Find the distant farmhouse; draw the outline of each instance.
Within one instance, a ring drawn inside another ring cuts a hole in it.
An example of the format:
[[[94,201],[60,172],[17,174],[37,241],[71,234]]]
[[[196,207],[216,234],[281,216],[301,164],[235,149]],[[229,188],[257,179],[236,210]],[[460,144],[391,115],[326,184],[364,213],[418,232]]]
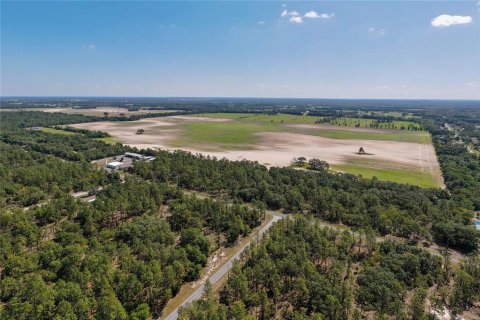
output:
[[[110,162],[106,164],[106,167],[110,169],[115,170],[120,169],[122,167],[123,163],[121,162],[113,161],[115,162]]]
[[[147,161],[147,162],[155,160],[155,157],[141,154],[137,153],[128,152],[123,155],[115,156],[117,157],[112,157],[101,160],[103,167],[109,171],[118,170],[124,170],[128,168],[132,165],[135,160],[140,161]],[[121,160],[117,161],[117,159],[118,158]]]
[[[155,160],[155,157],[150,156],[146,156],[141,154],[135,153],[127,152],[126,151],[125,156],[131,158],[138,160],[147,161],[151,161]]]

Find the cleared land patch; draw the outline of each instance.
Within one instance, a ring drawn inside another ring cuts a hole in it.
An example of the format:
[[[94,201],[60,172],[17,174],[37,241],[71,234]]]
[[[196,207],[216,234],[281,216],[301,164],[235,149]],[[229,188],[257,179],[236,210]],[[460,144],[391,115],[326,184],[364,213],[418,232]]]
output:
[[[216,114],[212,116],[182,116],[142,119],[138,121],[124,122],[95,122],[78,124],[74,127],[108,132],[117,141],[141,148],[183,149],[191,152],[208,154],[220,158],[224,157],[233,160],[246,159],[277,166],[289,166],[294,157],[318,158],[329,162],[333,169],[361,175],[365,177],[377,176],[381,180],[409,183],[424,186],[439,186],[443,184],[438,164],[429,133],[421,131],[388,130],[342,127],[315,123],[310,117],[283,115],[276,116],[233,114]],[[359,147],[363,147],[370,156],[357,154]],[[139,128],[145,130],[143,134],[136,133]]]
[[[347,163],[333,165],[332,168],[337,171],[346,172],[358,175],[362,175],[362,177],[369,178],[377,177],[379,180],[392,181],[408,184],[418,185],[422,187],[437,187],[443,183],[443,182],[435,177],[439,175],[432,174],[429,170],[424,170],[415,166],[408,166],[393,162],[374,160],[369,159],[367,155],[362,159],[354,158],[345,162]]]
[[[108,107],[86,108],[74,108],[68,107],[66,108],[35,108],[15,109],[15,111],[23,110],[26,111],[38,111],[54,113],[79,114],[93,116],[97,116],[104,117],[102,116],[114,117],[138,115],[150,113],[163,113],[174,112],[178,110],[161,110],[141,109],[134,111],[130,111],[126,108],[118,107]]]

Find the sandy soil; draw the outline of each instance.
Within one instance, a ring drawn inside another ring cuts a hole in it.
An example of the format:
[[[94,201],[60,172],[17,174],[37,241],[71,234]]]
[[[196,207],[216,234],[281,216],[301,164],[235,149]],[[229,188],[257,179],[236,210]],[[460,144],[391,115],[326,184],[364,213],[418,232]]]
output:
[[[429,172],[435,177],[442,177],[433,146],[429,144],[389,141],[346,139],[334,139],[298,133],[276,132],[261,132],[257,134],[262,141],[249,150],[210,151],[200,148],[185,147],[181,149],[195,153],[202,153],[221,158],[226,158],[232,160],[239,160],[246,159],[256,161],[263,164],[279,166],[289,166],[294,157],[304,156],[308,159],[313,158],[321,159],[333,164],[342,164],[357,159],[365,159],[388,163],[393,165],[416,168],[425,172]],[[180,121],[225,121],[222,119],[178,116],[166,118],[146,119],[133,122],[100,122],[77,124],[75,127],[109,132],[113,137],[126,144],[140,148],[159,148],[169,150],[175,149],[169,143],[181,129],[174,127],[168,130],[168,126],[173,126]],[[306,128],[327,129],[332,130],[332,126],[294,125],[295,127]],[[337,128],[343,130],[378,132],[372,129],[346,128]],[[355,152],[362,146],[370,155],[359,155]],[[137,135],[136,130],[141,128],[146,130],[147,134]]]

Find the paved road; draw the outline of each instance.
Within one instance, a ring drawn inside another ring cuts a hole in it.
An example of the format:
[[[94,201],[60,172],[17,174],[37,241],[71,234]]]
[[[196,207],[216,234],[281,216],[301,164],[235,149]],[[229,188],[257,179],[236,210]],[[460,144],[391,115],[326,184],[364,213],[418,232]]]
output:
[[[218,270],[212,275],[209,279],[212,285],[213,285],[223,278],[233,266],[233,262],[238,259],[242,253],[249,245],[252,241],[257,239],[261,239],[266,231],[273,225],[273,223],[285,217],[286,216],[282,214],[277,212],[272,211],[268,211],[273,217],[263,228],[258,231],[258,236],[254,238],[246,244],[233,256]],[[190,303],[201,298],[204,288],[203,284],[188,297],[184,300],[180,306],[184,306],[188,303]],[[178,307],[169,314],[169,315],[164,318],[166,320],[176,320],[178,317]]]

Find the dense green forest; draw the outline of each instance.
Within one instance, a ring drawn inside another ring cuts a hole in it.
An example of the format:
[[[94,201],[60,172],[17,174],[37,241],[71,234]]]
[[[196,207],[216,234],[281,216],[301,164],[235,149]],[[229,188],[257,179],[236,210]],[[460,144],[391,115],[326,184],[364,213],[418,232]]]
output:
[[[285,219],[275,225],[264,240],[252,247],[235,268],[218,296],[212,287],[205,291],[204,299],[183,311],[184,319],[360,319],[364,317],[403,319],[427,319],[426,310],[440,310],[445,306],[456,314],[479,302],[480,278],[478,255],[479,234],[472,224],[473,212],[480,209],[480,163],[477,140],[480,115],[468,111],[444,113],[443,109],[413,111],[418,118],[413,118],[431,132],[448,190],[439,190],[364,179],[353,175],[329,172],[327,165],[316,171],[300,171],[289,168],[269,168],[250,161],[235,162],[194,155],[186,152],[141,151],[158,159],[152,162],[136,162],[125,177],[96,168],[90,161],[137,150],[120,144],[107,144],[97,140],[104,133],[67,129],[74,135],[59,135],[32,129],[36,127],[67,126],[74,123],[104,120],[98,117],[36,112],[0,112],[0,319],[144,319],[160,315],[167,301],[175,295],[183,283],[197,279],[213,251],[234,244],[262,222],[266,208],[290,214],[295,220]],[[97,193],[93,203],[81,202],[70,194],[77,191]],[[462,262],[453,264],[448,257],[451,248],[471,255]],[[320,219],[351,228],[344,232],[319,226]],[[442,257],[426,251],[435,242],[443,246]],[[349,111],[325,109],[332,116],[353,116]],[[190,194],[190,189],[207,193],[209,197],[200,199]],[[378,242],[383,235],[392,235],[404,240]],[[372,114],[371,119],[385,116]],[[447,121],[454,130],[444,126]]]
[[[237,205],[233,206],[209,199],[201,200],[184,194],[180,189],[163,184],[129,178],[123,183],[114,183],[99,193],[93,205],[75,201],[71,196],[65,194],[43,206],[25,211],[21,209],[0,209],[0,274],[1,278],[0,297],[3,305],[0,309],[0,319],[91,319],[145,319],[149,314],[158,315],[167,301],[177,293],[182,283],[197,279],[211,252],[219,245],[231,245],[241,236],[249,234],[251,229],[259,224],[263,216],[263,211]]]
[[[377,244],[374,239],[346,231],[342,232],[320,226],[311,221],[301,219],[293,220],[284,219],[273,226],[267,238],[244,254],[242,261],[233,268],[226,284],[220,292],[219,302],[210,287],[206,287],[202,299],[180,311],[180,319],[200,320],[207,319],[214,320],[233,319],[237,320],[254,319],[363,319],[375,314],[377,319],[436,319],[426,314],[426,300],[432,301],[427,308],[432,311],[442,312],[446,304],[457,314],[474,303],[480,296],[480,260],[478,256],[473,256],[462,264],[453,278],[453,289],[446,287],[452,276],[451,266],[442,267],[443,259],[418,248],[392,241]]]
[[[55,157],[46,155],[33,151],[28,152],[24,149],[14,145],[10,145],[0,142],[0,207],[11,205],[29,206],[50,198],[57,198],[63,194],[72,191],[78,191],[95,189],[100,186],[104,186],[118,180],[118,174],[109,174],[105,171],[101,171],[95,168],[91,164],[84,162],[66,162]]]

